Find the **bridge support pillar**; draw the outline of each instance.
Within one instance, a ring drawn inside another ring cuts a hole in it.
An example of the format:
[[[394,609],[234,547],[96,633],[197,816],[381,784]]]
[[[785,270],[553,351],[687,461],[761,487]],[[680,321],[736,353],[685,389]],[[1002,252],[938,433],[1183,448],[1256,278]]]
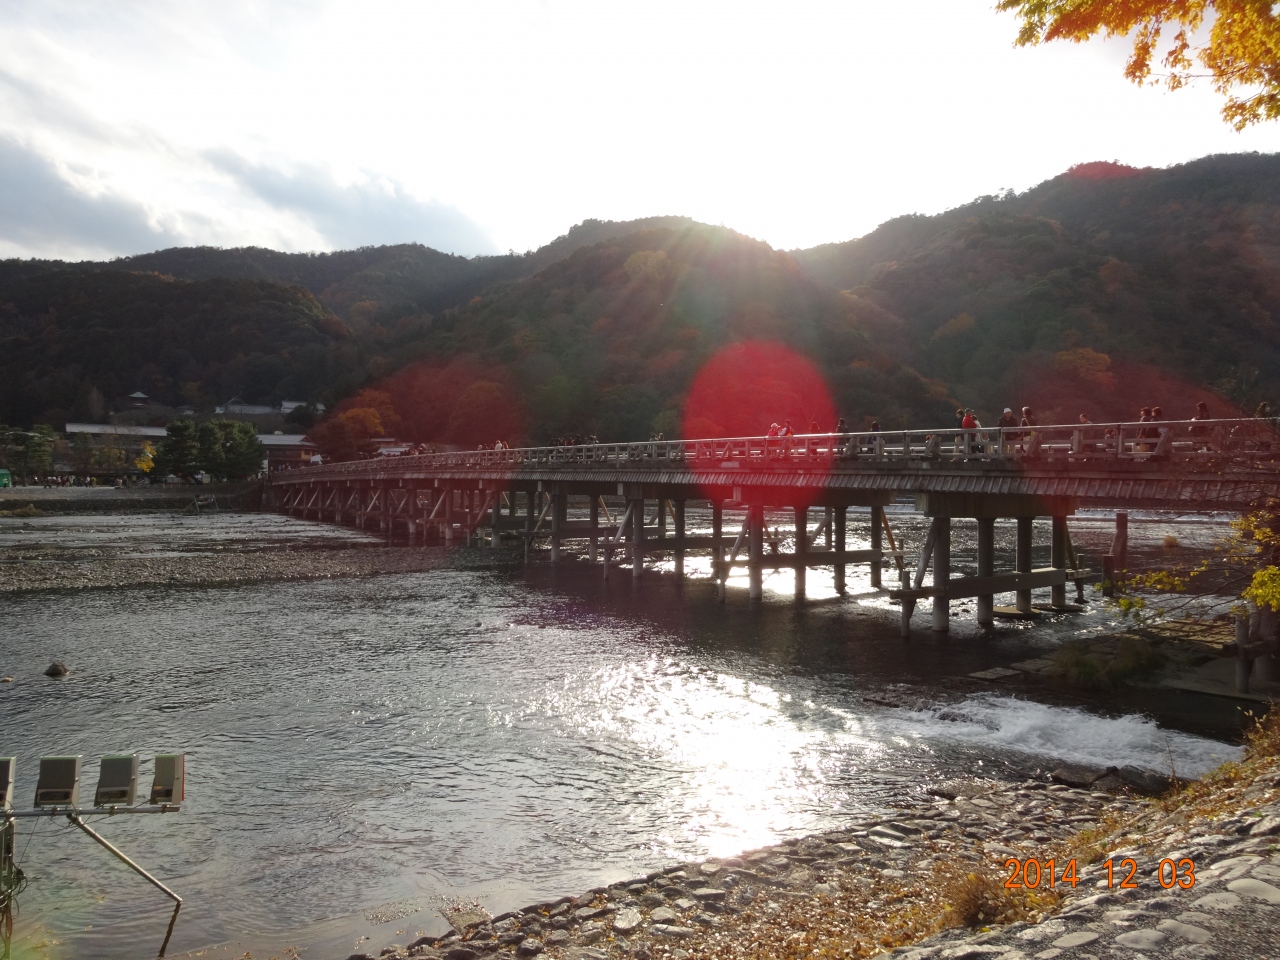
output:
[[[994,528],[995,522],[994,518],[978,518],[977,523],[977,576],[982,577],[994,576],[995,544]],[[977,607],[976,620],[979,626],[990,627],[994,622],[994,594],[986,594],[977,596]]]
[[[390,510],[391,502],[391,489],[389,485],[383,485],[381,492],[381,501],[380,530],[389,542],[392,538],[393,528],[393,518]]]
[[[491,548],[495,550],[499,549],[501,545],[502,501],[502,493],[500,490],[495,492],[494,499],[491,508]]]
[[[599,525],[599,511],[600,501],[598,496],[594,494],[590,497],[589,514],[589,560],[594,563],[597,559],[598,553]]]
[[[846,533],[847,507],[842,505],[832,510],[830,529],[833,535],[829,544],[842,555],[846,549]],[[842,562],[837,562],[833,569],[834,586],[838,593],[843,594],[846,589],[846,565]],[[872,561],[872,573],[873,583],[878,582],[878,572],[879,568],[877,562]],[[873,534],[872,548],[877,549],[877,540]]]
[[[748,506],[749,596],[751,600],[761,600],[763,595],[764,519],[764,509],[762,504],[752,504]]]
[[[1033,527],[1034,517],[1023,516],[1016,519],[1017,526],[1015,556],[1015,571],[1021,573],[1031,573],[1032,567]],[[1016,590],[1016,608],[1019,614],[1032,614],[1032,591],[1028,589]]]
[[[1054,515],[1052,519],[1051,566],[1056,569],[1066,569],[1068,534],[1067,520],[1066,516]],[[1067,604],[1066,595],[1066,583],[1059,585],[1051,586],[1051,606],[1056,609],[1065,608]]]
[[[526,510],[524,528],[524,562],[529,562],[532,544],[533,534],[537,518],[537,499],[536,492],[530,488],[525,490],[524,495]]]
[[[682,499],[673,501],[674,517],[674,535],[675,539],[674,558],[674,571],[678,580],[683,580],[685,572],[685,547],[684,543],[686,534],[685,523],[685,515],[686,501]]]
[[[722,602],[726,599],[726,590],[725,583],[727,575],[727,570],[724,566],[725,557],[723,539],[723,501],[716,497],[711,503],[712,515],[712,566],[713,574],[717,582],[717,591],[718,599]]]
[[[795,525],[795,551],[796,561],[794,585],[795,598],[798,602],[806,597],[806,585],[808,545],[808,507],[802,507],[796,506],[794,510]]]
[[[884,510],[882,506],[876,505],[871,507],[871,524],[870,537],[872,550],[879,553],[883,548]],[[870,564],[870,584],[873,589],[882,589],[883,561],[878,557],[872,560]],[[845,510],[841,508],[838,515],[840,523],[840,532],[837,538],[839,542],[839,549],[844,550],[844,542],[843,538],[845,522],[844,514]],[[843,593],[844,568],[839,566],[840,574],[838,587]]]
[[[1114,557],[1114,561],[1117,577],[1122,577],[1127,569],[1128,514],[1124,511],[1117,511],[1115,518],[1115,533],[1110,553]]]
[[[666,539],[666,524],[668,505],[668,501],[660,498],[657,502],[656,537],[659,541]]]
[[[645,501],[642,497],[631,501],[632,505],[631,532],[632,538],[632,574],[633,580],[639,580],[643,576],[645,549],[645,528],[644,523]]]
[[[832,549],[834,537],[833,530],[833,518],[834,510],[831,506],[824,509],[824,520],[823,524],[824,534],[824,545],[828,550]]]
[[[442,493],[444,501],[444,541],[447,546],[452,546],[454,539],[454,509],[455,491],[450,487],[446,486]]]
[[[950,577],[951,518],[940,516],[934,518],[935,539],[933,558],[933,586],[945,591]],[[945,633],[949,631],[949,598],[944,595],[933,597],[931,629],[936,632]]]
[[[567,510],[567,494],[553,493],[551,497],[551,508],[550,512],[551,528],[551,563],[558,563],[561,558],[561,551],[563,532],[563,526]]]

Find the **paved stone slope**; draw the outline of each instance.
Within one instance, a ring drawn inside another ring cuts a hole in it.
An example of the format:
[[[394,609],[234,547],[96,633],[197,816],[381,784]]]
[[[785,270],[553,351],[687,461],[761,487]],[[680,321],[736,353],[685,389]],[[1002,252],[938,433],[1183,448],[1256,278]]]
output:
[[[382,950],[384,958],[426,957],[441,960],[512,960],[539,955],[570,960],[729,960],[867,957],[886,954],[898,960],[1075,960],[1194,958],[1280,960],[1280,761],[1252,762],[1204,791],[1164,803],[1034,781],[1011,785],[974,781],[945,785],[886,817],[862,819],[841,830],[722,860],[677,865],[641,878],[491,918],[479,909],[455,915],[456,932]],[[967,874],[1008,877],[1007,859],[1056,857],[1059,876],[1068,857],[1078,857],[1078,884],[1009,897],[996,881],[994,907],[983,905],[976,922],[1019,917],[1018,922],[976,930],[960,926],[955,889]],[[1128,857],[1134,861],[1134,888],[1126,888]],[[1168,890],[1159,883],[1160,861],[1164,866]],[[1109,884],[1104,865],[1109,857],[1114,867]]]
[[[1142,808],[1137,799],[1036,781],[1010,785],[984,781],[950,783],[885,817],[870,817],[851,822],[847,829],[788,842],[728,859],[676,865],[641,878],[492,918],[472,912],[459,913],[458,930],[441,939],[423,938],[408,946],[388,947],[386,957],[416,956],[462,960],[485,956],[498,960],[537,955],[592,960],[608,957],[659,958],[766,956],[802,928],[808,943],[846,936],[849,916],[863,916],[868,923],[857,956],[878,951],[876,932],[886,924],[878,909],[886,902],[924,904],[907,926],[897,924],[897,939],[930,931],[940,904],[931,883],[940,864],[978,868],[1013,854],[1013,844],[1048,845],[1107,818],[1132,816]]]

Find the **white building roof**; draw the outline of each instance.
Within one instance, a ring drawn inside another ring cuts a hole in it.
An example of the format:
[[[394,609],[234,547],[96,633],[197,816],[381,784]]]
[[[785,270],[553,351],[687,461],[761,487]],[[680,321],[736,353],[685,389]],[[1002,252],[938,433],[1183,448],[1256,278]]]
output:
[[[65,432],[69,434],[84,434],[130,436],[159,437],[167,437],[167,430],[163,427],[135,426],[106,424],[72,423],[65,423]]]
[[[280,446],[294,446],[315,447],[314,443],[306,439],[306,435],[268,434],[260,434],[259,439],[265,447]]]
[[[167,429],[163,427],[135,426],[105,424],[65,423],[66,434],[84,434],[118,436],[153,437],[162,438],[167,436]],[[315,444],[308,440],[304,434],[259,434],[258,438],[264,447],[298,446],[315,448]]]

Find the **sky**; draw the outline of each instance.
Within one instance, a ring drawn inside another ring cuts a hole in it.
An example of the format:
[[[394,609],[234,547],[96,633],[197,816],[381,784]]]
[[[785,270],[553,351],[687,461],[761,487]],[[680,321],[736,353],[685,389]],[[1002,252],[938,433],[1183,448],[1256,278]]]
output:
[[[259,246],[302,252],[412,241],[467,256],[537,248],[582,221],[676,214],[727,226],[784,250],[852,239],[897,215],[940,212],[986,194],[1028,188],[1079,163],[1101,159],[1158,168],[1222,152],[1280,152],[1280,123],[1236,133],[1219,119],[1220,99],[1207,85],[1173,93],[1131,85],[1121,74],[1127,48],[1121,40],[1015,49],[1016,19],[994,11],[994,0],[649,2],[329,1],[0,0],[0,257],[104,258],[182,245]]]

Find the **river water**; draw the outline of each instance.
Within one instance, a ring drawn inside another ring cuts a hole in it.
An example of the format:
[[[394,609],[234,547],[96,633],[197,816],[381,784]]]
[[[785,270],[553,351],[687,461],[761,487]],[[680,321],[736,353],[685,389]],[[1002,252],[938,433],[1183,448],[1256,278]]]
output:
[[[931,636],[923,610],[911,640],[897,637],[897,609],[864,591],[865,573],[850,576],[850,597],[839,599],[815,571],[803,606],[787,595],[791,575],[770,579],[771,592],[757,609],[736,589],[723,606],[706,580],[679,586],[655,567],[638,587],[622,569],[606,584],[595,567],[570,562],[563,569],[461,570],[345,580],[0,595],[0,673],[15,680],[0,686],[0,755],[18,756],[16,807],[28,807],[39,755],[84,754],[84,793],[93,790],[98,756],[137,752],[148,784],[155,753],[186,751],[189,798],[178,815],[95,820],[101,831],[185,898],[168,955],[203,949],[203,956],[263,956],[293,943],[308,957],[345,957],[362,942],[373,948],[445,929],[436,909],[444,896],[479,900],[494,913],[651,871],[674,860],[729,854],[837,825],[851,811],[876,810],[936,779],[963,774],[1020,777],[1063,760],[1199,773],[1238,753],[1223,740],[1232,726],[1231,709],[1205,700],[1131,697],[1099,705],[980,690],[956,679],[976,669],[1030,657],[1067,638],[1108,626],[1102,609],[979,635],[959,611],[951,640]],[[17,846],[29,880],[15,925],[15,956],[132,958],[157,952],[171,916],[168,901],[64,822],[20,821]],[[201,518],[0,521],[0,550],[49,538],[132,552],[140,521],[163,550],[247,550],[319,540],[359,549],[362,537],[296,521],[227,515]],[[1082,545],[1108,540],[1110,528],[1083,523],[1075,535]],[[1176,527],[1181,537],[1210,545],[1220,529]],[[68,662],[72,675],[56,681],[40,675],[53,658]],[[899,535],[919,544],[921,518],[901,517]],[[953,561],[962,571],[972,552],[961,529]]]

